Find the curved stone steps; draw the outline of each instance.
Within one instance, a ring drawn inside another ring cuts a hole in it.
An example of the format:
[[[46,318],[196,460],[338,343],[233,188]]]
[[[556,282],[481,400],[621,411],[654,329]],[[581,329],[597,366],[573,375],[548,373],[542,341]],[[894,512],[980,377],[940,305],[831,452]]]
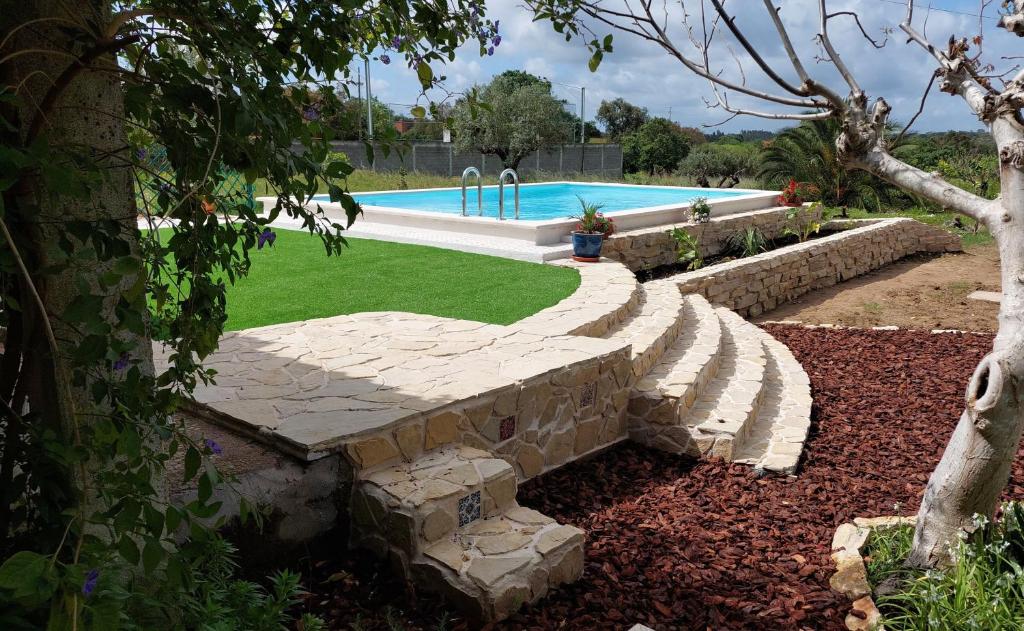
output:
[[[761,330],[767,357],[765,399],[746,438],[735,450],[734,461],[753,465],[757,468],[777,473],[794,474],[809,430],[812,401],[809,380],[805,372],[787,347],[769,334]]]
[[[721,362],[715,378],[700,395],[685,417],[680,419],[690,430],[697,447],[702,455],[722,457],[731,461],[735,445],[744,439],[756,416],[764,396],[764,380],[767,361],[759,330],[728,309],[721,307],[715,309],[723,326]]]
[[[611,327],[602,337],[613,340],[627,342],[631,345],[632,361],[634,379],[638,379],[648,374],[665,352],[675,342],[683,326],[687,313],[686,302],[674,283],[654,281],[641,286],[640,290],[641,294],[637,309],[623,321]]]
[[[575,292],[555,305],[510,325],[512,329],[536,332],[546,335],[575,335],[601,338],[610,328],[629,317],[637,308],[641,297],[641,287],[632,272],[622,264],[606,259],[598,263],[581,263],[568,259],[555,261],[550,263],[578,269],[581,277],[581,284]]]
[[[440,592],[480,623],[502,619],[515,612],[522,604],[542,599],[552,587],[578,579],[583,570],[583,532],[516,503],[517,479],[511,464],[485,451],[465,446],[451,445],[423,454],[414,460],[363,472],[354,485],[351,504],[352,542],[388,558],[404,574],[429,591]]]
[[[497,517],[478,520],[457,529],[451,536],[430,545],[412,562],[411,571],[418,583],[433,591],[442,593],[478,622],[500,620],[512,614],[524,603],[537,601],[558,585],[576,580],[582,574],[584,557],[583,550],[584,532],[576,527],[558,524],[552,519],[536,511],[516,505]]]
[[[684,316],[683,328],[675,341],[649,373],[637,382],[632,392],[628,410],[631,439],[675,453],[699,454],[687,430],[680,426],[679,420],[716,375],[721,359],[722,327],[720,318],[712,306],[702,296],[691,294],[682,297]]]

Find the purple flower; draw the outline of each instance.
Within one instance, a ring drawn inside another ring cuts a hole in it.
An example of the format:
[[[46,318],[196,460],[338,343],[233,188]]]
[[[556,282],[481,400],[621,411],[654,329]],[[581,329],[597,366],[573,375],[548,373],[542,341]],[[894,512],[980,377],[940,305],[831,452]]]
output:
[[[268,226],[258,237],[258,249],[262,249],[264,245],[268,245],[273,246],[276,239],[276,235]]]
[[[113,366],[113,370],[119,371],[124,370],[129,364],[129,357],[127,353],[122,353],[114,363]]]
[[[494,47],[492,46],[488,48],[487,51],[488,56],[493,56],[494,52]]]
[[[209,448],[212,453],[216,455],[221,455],[223,451],[222,447],[215,441],[211,439],[207,438],[203,441],[207,448]]]
[[[136,150],[136,156],[138,160],[144,160],[147,154],[146,149],[140,148]]]
[[[91,595],[97,586],[98,578],[100,573],[99,570],[94,568],[89,570],[86,574],[82,587],[82,593],[87,597]]]
[[[381,54],[379,58],[382,63],[386,65],[390,64],[390,59],[389,55],[385,54]]]
[[[392,41],[392,47],[397,49],[401,46],[403,42],[403,38],[400,36],[395,36]]]
[[[304,119],[310,121],[314,121],[319,120],[320,116],[320,111],[316,108],[311,106],[304,109],[303,114]]]
[[[502,39],[500,35],[498,35],[493,38],[492,42],[494,46],[495,47],[496,47],[500,46],[501,40]]]

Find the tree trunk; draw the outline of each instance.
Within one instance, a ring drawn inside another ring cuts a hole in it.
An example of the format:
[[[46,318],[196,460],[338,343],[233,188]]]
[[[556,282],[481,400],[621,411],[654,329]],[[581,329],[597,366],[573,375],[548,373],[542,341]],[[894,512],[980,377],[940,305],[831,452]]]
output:
[[[72,152],[84,153],[95,162],[101,176],[90,180],[87,196],[71,197],[63,187],[51,187],[35,174],[27,174],[16,184],[13,207],[8,206],[6,217],[18,251],[25,260],[58,344],[55,354],[46,335],[34,334],[23,352],[37,360],[22,364],[19,380],[27,384],[28,409],[56,428],[69,444],[76,440],[79,424],[109,415],[109,411],[94,402],[90,389],[95,371],[109,371],[110,366],[77,366],[70,355],[85,340],[86,332],[61,320],[65,310],[86,285],[90,294],[102,297],[101,317],[118,330],[117,303],[133,285],[144,280],[126,128],[122,86],[117,73],[98,71],[100,67],[116,68],[116,58],[97,42],[72,43],[66,33],[67,28],[101,28],[110,21],[110,3],[100,0],[40,0],[14,4],[0,18],[0,33],[13,33],[14,27],[33,20],[34,26],[16,31],[4,52],[26,49],[57,48],[66,54],[27,53],[0,67],[0,78],[4,85],[20,85],[17,140],[24,145],[44,137],[63,168],[78,172]],[[81,222],[97,227],[116,221],[118,237],[126,242],[137,261],[136,271],[116,285],[103,287],[96,280],[111,268],[112,261],[101,261],[91,243],[80,242],[68,231],[69,222]],[[117,336],[135,344],[129,360],[146,374],[154,371],[150,338],[118,332]],[[40,330],[41,313],[33,300],[21,300],[21,312],[8,310],[10,316],[23,318],[26,328]],[[72,265],[61,265],[56,245],[63,240],[71,244]],[[145,296],[140,291],[129,306],[146,314]],[[71,480],[79,494],[90,477],[86,471],[85,480]],[[75,499],[90,504],[96,499],[90,493]],[[58,271],[45,273],[38,271],[53,264]],[[68,58],[67,53],[89,61],[85,64]]]
[[[1000,151],[1001,184],[1000,213],[987,223],[1000,251],[1002,293],[998,331],[991,351],[978,365],[966,392],[966,407],[939,464],[931,475],[920,507],[912,551],[907,565],[922,568],[940,566],[950,561],[951,548],[959,532],[973,530],[975,514],[991,518],[1007,482],[1024,426],[1024,387],[1024,332],[1021,327],[1024,316],[1024,176],[1020,168],[1024,162],[1024,143],[1021,132],[1013,122],[1000,119],[993,122],[993,133]]]

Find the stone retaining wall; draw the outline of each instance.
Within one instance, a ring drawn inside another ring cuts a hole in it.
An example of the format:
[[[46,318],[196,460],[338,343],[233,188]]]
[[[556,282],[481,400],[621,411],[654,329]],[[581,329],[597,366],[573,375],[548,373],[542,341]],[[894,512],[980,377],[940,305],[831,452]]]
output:
[[[871,271],[909,255],[921,252],[954,252],[962,250],[960,238],[943,230],[910,219],[897,218],[876,220],[845,220],[828,222],[826,229],[845,229],[840,233],[764,253],[760,255],[736,260],[672,277],[683,293],[700,293],[714,304],[726,306],[746,317],[753,317],[813,290],[827,287]]]
[[[706,257],[720,254],[725,250],[729,238],[749,227],[757,227],[769,240],[782,236],[787,223],[786,215],[790,208],[779,207],[765,210],[713,218],[709,222],[702,224],[687,222],[678,226],[698,239],[702,255]],[[664,227],[626,231],[612,236],[603,245],[602,256],[621,262],[633,272],[675,263],[677,259],[676,242]],[[814,217],[820,219],[821,209],[813,211]]]
[[[565,367],[526,380],[492,395],[473,397],[390,430],[373,434],[346,444],[345,452],[357,471],[415,460],[425,453],[450,444],[459,444],[485,450],[508,461],[515,469],[518,480],[523,481],[627,438],[626,411],[629,395],[631,364],[628,348],[622,348],[597,359],[566,363]],[[542,349],[537,352],[558,352],[558,349]]]

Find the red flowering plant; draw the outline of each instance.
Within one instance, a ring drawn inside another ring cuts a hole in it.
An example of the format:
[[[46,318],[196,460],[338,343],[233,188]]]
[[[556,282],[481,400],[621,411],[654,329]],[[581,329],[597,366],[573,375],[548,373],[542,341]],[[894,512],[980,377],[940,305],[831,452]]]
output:
[[[604,215],[600,210],[603,206],[599,204],[588,203],[582,198],[578,197],[581,205],[581,211],[579,215],[574,215],[570,217],[578,222],[574,231],[576,232],[590,234],[602,234],[606,239],[614,233],[615,228],[613,219]]]
[[[806,192],[806,185],[802,183],[798,183],[795,179],[791,178],[786,186],[781,193],[778,199],[779,203],[786,206],[798,206],[803,204],[803,193]]]

